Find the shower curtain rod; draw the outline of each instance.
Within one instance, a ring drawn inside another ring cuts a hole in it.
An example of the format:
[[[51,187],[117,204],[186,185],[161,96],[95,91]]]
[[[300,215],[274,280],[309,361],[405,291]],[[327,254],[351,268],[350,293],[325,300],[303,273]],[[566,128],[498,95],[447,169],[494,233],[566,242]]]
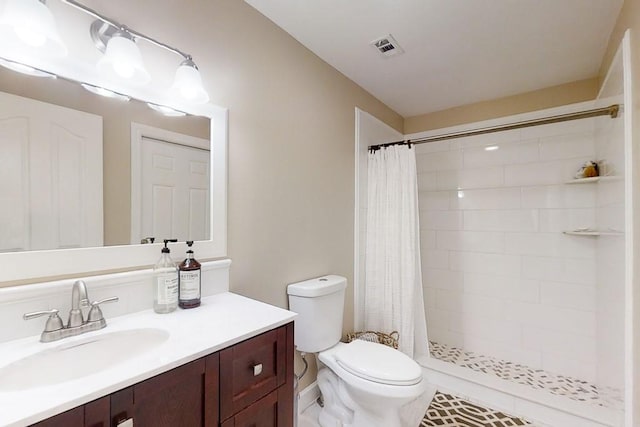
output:
[[[369,150],[374,151],[389,146],[403,144],[419,144],[440,141],[462,137],[470,136],[474,136],[496,132],[549,124],[594,117],[608,115],[612,118],[617,118],[620,108],[619,104],[615,104],[610,106],[601,108],[559,115],[543,118],[528,120],[514,123],[483,128],[438,135],[410,140],[399,141],[376,145],[368,146]]]

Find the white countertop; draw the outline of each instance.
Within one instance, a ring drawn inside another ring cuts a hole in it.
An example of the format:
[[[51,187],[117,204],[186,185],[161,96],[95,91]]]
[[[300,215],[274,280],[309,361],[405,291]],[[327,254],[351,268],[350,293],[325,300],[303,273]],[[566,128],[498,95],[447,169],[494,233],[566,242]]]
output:
[[[169,338],[157,347],[145,353],[138,355],[111,367],[81,378],[48,386],[36,387],[21,391],[0,391],[0,426],[26,426],[114,392],[264,332],[292,321],[296,314],[292,312],[228,292],[204,298],[200,307],[187,310],[180,309],[168,314],[157,314],[149,310],[118,317],[107,319],[107,327],[99,331],[92,332],[50,343],[39,343],[39,336],[0,343],[0,368],[46,349],[51,349],[93,336],[130,329],[151,328],[163,329],[169,333]],[[61,313],[64,321],[67,313]]]

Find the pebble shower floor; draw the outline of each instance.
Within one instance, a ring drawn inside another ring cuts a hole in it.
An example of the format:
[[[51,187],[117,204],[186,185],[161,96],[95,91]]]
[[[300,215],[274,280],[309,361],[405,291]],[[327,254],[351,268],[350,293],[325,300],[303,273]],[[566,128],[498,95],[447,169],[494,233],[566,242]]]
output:
[[[594,384],[578,379],[531,368],[527,366],[487,356],[465,351],[458,348],[430,341],[430,351],[431,357],[479,372],[490,374],[502,379],[529,386],[535,389],[544,390],[552,394],[567,397],[574,400],[608,408],[622,408],[624,403],[621,392],[615,389],[600,387]]]

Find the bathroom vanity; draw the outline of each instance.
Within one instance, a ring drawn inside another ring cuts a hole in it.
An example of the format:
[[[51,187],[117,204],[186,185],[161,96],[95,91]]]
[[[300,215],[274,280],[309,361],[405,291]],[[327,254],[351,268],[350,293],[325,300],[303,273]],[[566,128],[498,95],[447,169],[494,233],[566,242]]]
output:
[[[0,344],[0,371],[15,372],[0,379],[0,425],[7,426],[138,426],[293,426],[293,323],[294,313],[228,292],[224,292],[203,298],[201,307],[191,310],[181,310],[165,315],[159,315],[147,310],[107,319],[108,325],[105,329],[51,343],[42,343],[34,336]],[[53,363],[62,352],[78,362],[60,364],[58,371],[39,370],[42,364]],[[12,375],[19,379],[12,382]]]
[[[293,325],[290,323],[184,365],[35,424],[40,427],[84,426],[89,427],[127,426],[130,419],[139,426],[217,426],[230,427],[251,426],[260,421],[266,426],[293,426],[293,378],[292,367]]]

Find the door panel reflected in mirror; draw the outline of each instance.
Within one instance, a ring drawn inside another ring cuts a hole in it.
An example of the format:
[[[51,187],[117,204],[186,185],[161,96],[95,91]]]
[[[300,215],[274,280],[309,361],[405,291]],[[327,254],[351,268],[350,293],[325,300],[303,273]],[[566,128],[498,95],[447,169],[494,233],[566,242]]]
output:
[[[148,108],[145,103],[134,100],[128,102],[102,97],[86,91],[78,84],[61,79],[45,79],[26,76],[0,68],[0,126],[0,199],[4,208],[0,213],[0,252],[138,244],[145,238],[191,240],[208,240],[210,236],[211,173],[210,136],[210,120],[202,116],[167,117]]]

